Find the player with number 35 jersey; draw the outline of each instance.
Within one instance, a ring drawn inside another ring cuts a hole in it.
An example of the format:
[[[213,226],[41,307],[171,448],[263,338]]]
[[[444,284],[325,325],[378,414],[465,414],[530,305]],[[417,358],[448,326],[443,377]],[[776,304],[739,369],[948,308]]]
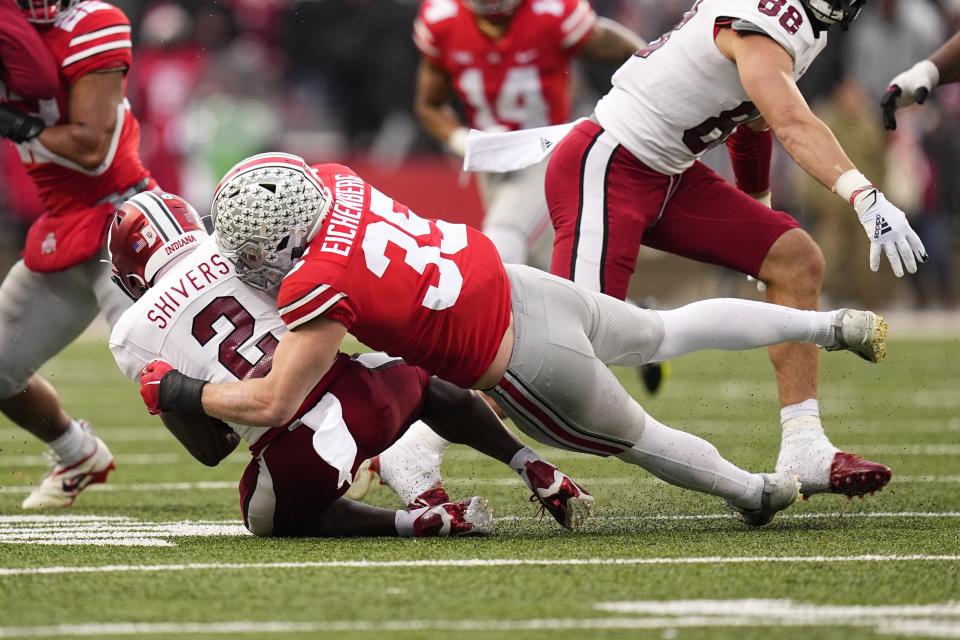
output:
[[[854,351],[874,362],[882,356],[886,325],[873,313],[848,311],[821,313],[737,300],[710,300],[670,312],[641,309],[524,265],[501,265],[489,239],[465,227],[422,218],[380,192],[345,167],[328,164],[312,171],[301,158],[277,153],[254,156],[236,165],[218,185],[212,209],[222,255],[234,264],[239,279],[269,292],[279,288],[278,311],[289,330],[281,339],[266,377],[225,384],[207,383],[175,370],[168,362],[152,362],[140,373],[141,394],[151,412],[203,413],[224,420],[259,426],[287,422],[332,364],[349,329],[358,338],[460,386],[486,390],[519,427],[539,441],[570,450],[620,458],[681,486],[725,497],[732,508],[754,525],[764,525],[796,499],[799,487],[793,473],[751,474],[732,465],[704,440],[658,423],[626,391],[606,365],[638,366],[705,347],[739,349],[794,340]]]
[[[587,0],[424,0],[414,25],[413,39],[422,57],[417,78],[415,109],[425,129],[452,152],[463,157],[468,130],[450,108],[454,96],[464,110],[469,126],[482,131],[507,131],[564,123],[571,115],[571,64],[575,56],[606,64],[619,65],[644,44],[640,38],[615,22],[597,16]],[[544,163],[519,172],[479,175],[479,184],[485,210],[484,232],[493,240],[505,263],[528,263],[547,268],[552,235],[543,194]]]
[[[770,209],[770,159],[774,134],[802,169],[853,205],[871,244],[871,270],[878,270],[882,251],[899,277],[927,258],[920,240],[903,215],[852,164],[828,128],[812,113],[795,84],[826,45],[828,27],[838,23],[847,28],[867,0],[697,0],[674,28],[636,54],[614,74],[612,90],[598,102],[593,119],[578,124],[556,147],[547,170],[547,199],[556,234],[552,271],[588,288],[624,298],[641,244],[674,254],[740,271],[766,283],[768,300],[804,309],[817,309],[824,266],[820,249],[789,214]],[[861,495],[882,487],[890,476],[883,466],[837,450],[823,433],[817,400],[817,352],[810,345],[773,346],[770,352],[779,387],[783,441],[777,469],[801,476],[805,493],[835,492]],[[706,150],[727,142],[739,191],[698,160]]]

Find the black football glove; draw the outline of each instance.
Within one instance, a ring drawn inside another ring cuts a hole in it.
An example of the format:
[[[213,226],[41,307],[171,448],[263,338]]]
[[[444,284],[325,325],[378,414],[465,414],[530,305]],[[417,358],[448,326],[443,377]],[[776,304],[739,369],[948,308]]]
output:
[[[44,121],[39,118],[26,113],[4,102],[0,107],[0,136],[9,139],[18,144],[29,141],[37,137],[45,127]]]

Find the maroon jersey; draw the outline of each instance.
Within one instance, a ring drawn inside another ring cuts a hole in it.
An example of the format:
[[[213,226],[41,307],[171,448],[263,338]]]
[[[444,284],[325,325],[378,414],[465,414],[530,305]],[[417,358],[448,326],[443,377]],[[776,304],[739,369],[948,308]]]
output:
[[[282,282],[278,299],[281,318],[291,330],[320,315],[343,323],[351,333],[368,346],[397,356],[461,387],[470,388],[491,366],[510,321],[510,285],[495,246],[477,230],[460,224],[422,218],[372,187],[345,166],[329,164],[313,168],[334,196],[327,217],[303,258]]]
[[[37,139],[18,146],[19,155],[39,192],[46,213],[30,229],[24,254],[26,265],[35,271],[54,271],[68,268],[93,256],[101,248],[109,219],[118,204],[115,197],[136,186],[150,183],[150,178],[139,157],[140,130],[126,99],[117,110],[117,125],[103,165],[89,170],[46,149]],[[130,23],[124,13],[114,6],[98,0],[85,0],[59,15],[53,24],[39,29],[40,36],[52,55],[60,74],[60,85],[53,100],[21,100],[19,96],[8,94],[6,98],[42,118],[48,126],[69,123],[68,109],[71,86],[80,78],[94,72],[112,69],[129,69],[132,63]]]
[[[414,26],[414,42],[425,58],[448,74],[459,100],[465,108],[470,125],[477,129],[523,129],[567,122],[571,118],[570,71],[572,57],[591,36],[597,17],[587,0],[523,0],[516,10],[502,39],[494,40],[479,29],[476,15],[460,0],[425,0]]]

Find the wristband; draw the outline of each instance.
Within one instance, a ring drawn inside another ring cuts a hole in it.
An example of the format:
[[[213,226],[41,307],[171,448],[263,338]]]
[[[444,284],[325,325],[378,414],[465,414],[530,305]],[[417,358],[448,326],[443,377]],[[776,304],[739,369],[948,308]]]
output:
[[[161,410],[165,412],[172,411],[181,413],[204,414],[202,402],[202,391],[207,381],[195,379],[185,375],[178,371],[174,370],[168,373],[161,379],[159,393],[159,403]]]
[[[467,139],[470,131],[465,127],[460,127],[452,132],[448,138],[445,145],[450,152],[460,157],[464,157],[466,153]]]
[[[835,193],[852,205],[856,196],[865,189],[871,189],[875,188],[871,182],[859,171],[855,169],[851,169],[840,176],[836,182],[832,189]]]

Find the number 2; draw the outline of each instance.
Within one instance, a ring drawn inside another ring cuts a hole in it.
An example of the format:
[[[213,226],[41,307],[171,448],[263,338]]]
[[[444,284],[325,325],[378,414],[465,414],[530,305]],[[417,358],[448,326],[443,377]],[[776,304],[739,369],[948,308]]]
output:
[[[277,338],[269,333],[263,336],[255,345],[262,355],[253,363],[238,351],[254,335],[255,318],[234,296],[222,296],[216,298],[194,317],[192,327],[192,335],[202,347],[207,344],[218,334],[214,326],[222,317],[232,325],[232,330],[223,338],[218,349],[218,360],[223,367],[238,379],[245,379],[250,376],[259,378],[269,372],[274,352],[278,344]]]
[[[391,261],[386,255],[387,246],[392,243],[405,251],[404,262],[422,276],[428,264],[436,265],[439,273],[437,284],[429,286],[421,303],[424,307],[435,310],[442,310],[453,306],[458,300],[463,284],[463,277],[456,263],[443,255],[454,255],[467,246],[467,235],[465,225],[436,220],[436,226],[441,232],[440,246],[420,245],[416,238],[431,234],[430,222],[411,212],[403,213],[395,210],[393,200],[371,187],[370,211],[386,221],[370,223],[366,228],[361,246],[363,251],[367,268],[379,278],[383,277]]]

